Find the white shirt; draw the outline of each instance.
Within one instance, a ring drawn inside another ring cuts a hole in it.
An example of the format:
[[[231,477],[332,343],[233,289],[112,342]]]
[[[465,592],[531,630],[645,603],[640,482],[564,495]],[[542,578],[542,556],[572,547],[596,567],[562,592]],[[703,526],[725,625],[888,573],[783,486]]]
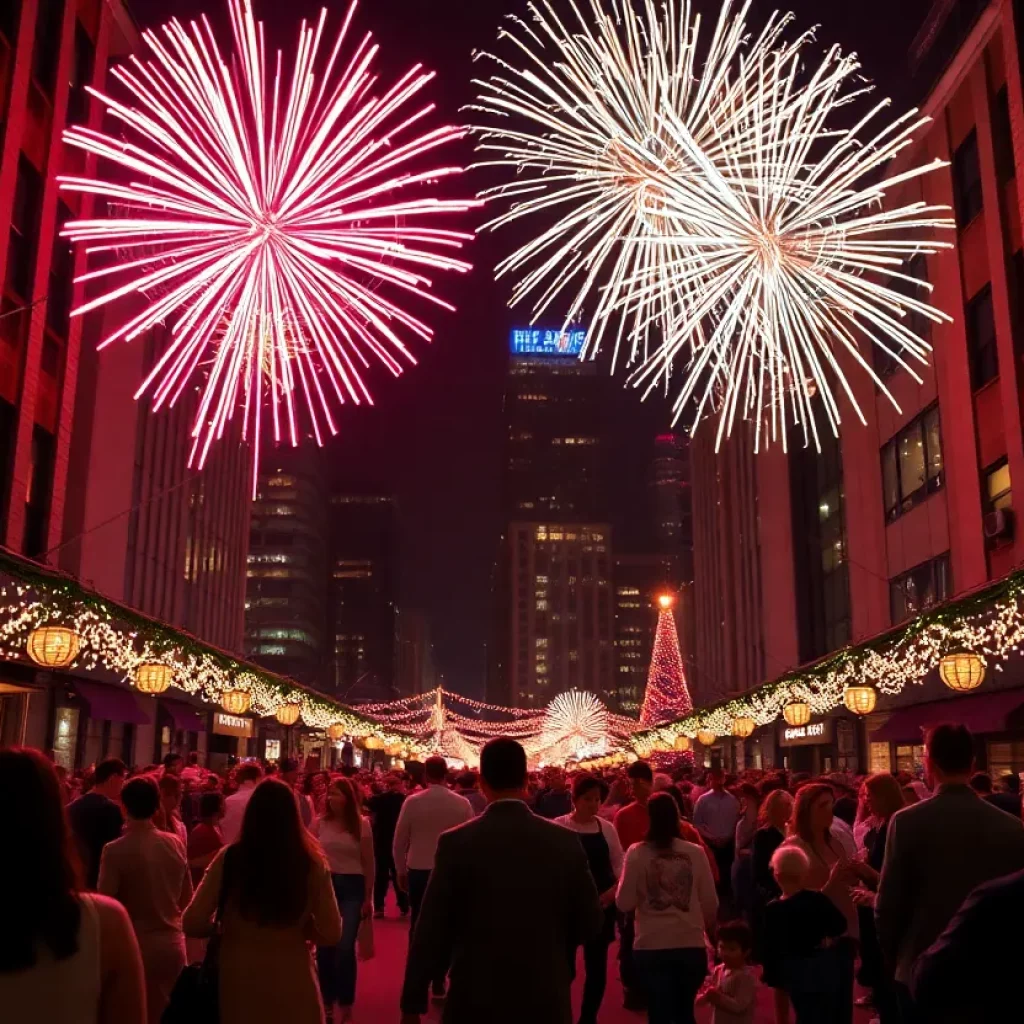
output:
[[[646,842],[633,844],[627,852],[616,896],[616,906],[624,913],[636,911],[634,949],[705,948],[705,933],[712,929],[716,920],[718,900],[707,856],[701,847],[676,838],[670,852],[656,850]]]
[[[855,860],[857,856],[857,843],[852,829],[846,822],[839,818],[834,818],[831,827],[831,834],[842,849],[845,856],[850,860]]]
[[[362,849],[368,842],[372,855],[372,830],[368,818],[362,818],[362,838],[358,839],[345,829],[339,821],[321,817],[316,820],[312,830],[318,839],[326,857],[332,874],[364,875]]]
[[[245,810],[248,802],[257,785],[256,781],[242,782],[237,792],[226,798],[224,802],[224,814],[221,826],[221,830],[225,847],[236,842],[240,836]]]
[[[405,874],[409,870],[432,870],[439,838],[442,833],[472,819],[475,814],[468,800],[441,785],[431,784],[427,789],[408,796],[401,807],[394,838],[393,853],[397,874]]]
[[[585,826],[573,820],[572,814],[568,814],[554,819],[555,823],[580,833],[596,833],[599,828],[608,844],[612,870],[617,880],[621,876],[624,856],[620,840],[614,826],[606,820],[600,817],[596,817],[593,822]]]
[[[699,797],[694,805],[693,824],[705,836],[717,841],[722,841],[734,838],[736,825],[740,812],[739,802],[732,794],[725,790],[718,792],[710,790]]]

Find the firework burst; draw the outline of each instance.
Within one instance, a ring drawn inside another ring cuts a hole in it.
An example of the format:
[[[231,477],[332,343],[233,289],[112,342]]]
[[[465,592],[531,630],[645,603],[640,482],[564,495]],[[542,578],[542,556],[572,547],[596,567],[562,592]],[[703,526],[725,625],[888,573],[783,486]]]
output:
[[[396,375],[416,360],[405,342],[411,336],[430,341],[431,327],[405,307],[410,300],[453,309],[430,290],[434,273],[471,269],[455,254],[471,236],[435,224],[478,203],[439,197],[436,185],[462,170],[451,166],[421,166],[423,157],[463,136],[461,128],[427,127],[435,108],[419,96],[434,76],[417,65],[388,88],[380,88],[373,68],[378,49],[369,34],[355,40],[353,1],[335,40],[328,44],[326,9],[315,24],[302,23],[294,63],[286,70],[281,53],[268,55],[262,23],[255,21],[250,0],[228,0],[236,49],[226,61],[206,20],[185,26],[176,20],[144,36],[153,58],[145,63],[134,58],[112,72],[129,98],[125,102],[94,92],[109,114],[125,128],[125,139],[78,127],[67,130],[64,141],[117,166],[109,180],[63,177],[61,188],[96,195],[111,204],[110,218],[70,222],[63,234],[106,259],[82,279],[106,281],[110,289],[75,310],[77,315],[140,293],[146,307],[104,338],[100,347],[135,338],[169,318],[173,337],[135,396],[152,393],[155,408],[174,404],[196,374],[203,378],[192,455],[200,466],[236,411],[242,410],[243,434],[258,446],[267,408],[275,440],[297,444],[304,429],[301,407],[318,444],[336,429],[334,416],[339,405],[372,401],[363,375],[375,360]]]
[[[483,82],[475,110],[487,116],[476,130],[484,162],[516,173],[487,194],[510,205],[489,227],[527,218],[547,218],[544,229],[498,267],[518,280],[512,302],[531,300],[535,317],[553,311],[570,323],[585,314],[593,323],[586,354],[594,356],[608,334],[614,337],[613,367],[622,359],[634,368],[632,382],[647,393],[681,375],[675,417],[717,415],[719,442],[740,417],[755,420],[757,444],[787,435],[787,423],[802,423],[805,443],[818,442],[813,397],[834,431],[839,427],[837,392],[845,393],[862,419],[844,368],[857,363],[889,394],[866,358],[871,343],[884,348],[908,369],[927,360],[928,342],[911,328],[911,318],[949,319],[925,301],[930,286],[912,277],[903,265],[913,257],[949,246],[935,239],[936,231],[953,227],[943,208],[916,201],[896,206],[891,194],[939,165],[939,160],[877,183],[880,170],[908,147],[924,119],[912,112],[881,125],[885,102],[876,104],[848,128],[837,128],[834,114],[864,96],[856,59],[833,49],[815,64],[808,57],[809,32],[786,40],[787,18],[772,15],[761,34],[752,37],[745,23],[750,3],[724,2],[706,44],[689,0],[646,0],[640,13],[626,0],[573,4],[573,23],[561,20],[547,0],[536,0],[532,25],[517,19],[503,35],[511,52]]]

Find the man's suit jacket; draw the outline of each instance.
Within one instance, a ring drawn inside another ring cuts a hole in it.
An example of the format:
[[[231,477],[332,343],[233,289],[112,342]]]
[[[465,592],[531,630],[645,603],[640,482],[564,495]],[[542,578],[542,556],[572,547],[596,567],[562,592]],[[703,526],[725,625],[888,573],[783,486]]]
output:
[[[1024,824],[978,797],[967,785],[942,786],[931,798],[896,812],[888,827],[886,849],[876,901],[876,922],[879,941],[885,959],[896,967],[896,980],[909,985],[914,960],[940,936],[968,894],[981,884],[1024,868]]]
[[[1014,979],[1024,960],[1024,932],[1020,929],[1024,914],[1024,870],[985,884],[972,892],[939,938],[918,959],[914,967],[912,988],[920,1018],[935,1024],[1009,1021],[1021,1017],[1021,996]]]
[[[522,801],[510,800],[490,804],[480,816],[441,835],[435,862],[411,943],[402,998],[403,1012],[424,1013],[430,981],[450,967],[450,987],[442,1019],[446,1024],[571,1024],[570,957],[576,946],[599,933],[604,916],[582,846],[576,833],[535,816]]]

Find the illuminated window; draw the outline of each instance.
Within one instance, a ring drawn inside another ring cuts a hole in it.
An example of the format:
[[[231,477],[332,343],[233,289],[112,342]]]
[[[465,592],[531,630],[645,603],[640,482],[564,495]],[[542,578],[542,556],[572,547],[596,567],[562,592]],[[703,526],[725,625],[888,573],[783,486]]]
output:
[[[906,426],[882,450],[883,493],[887,522],[892,522],[924,500],[931,494],[942,488],[944,481],[944,468],[938,405],[934,405]],[[823,521],[833,510],[826,502],[818,510]]]
[[[992,511],[1010,508],[1012,504],[1012,493],[1009,466],[1005,459],[999,463],[985,471],[985,502],[987,510]]]
[[[541,599],[536,601],[535,607],[537,611],[546,611],[548,608],[548,601],[545,599]]]

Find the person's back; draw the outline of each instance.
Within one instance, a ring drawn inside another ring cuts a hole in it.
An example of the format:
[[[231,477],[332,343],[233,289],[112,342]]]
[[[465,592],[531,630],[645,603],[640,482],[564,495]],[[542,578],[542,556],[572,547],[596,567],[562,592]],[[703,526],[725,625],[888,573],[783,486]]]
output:
[[[599,932],[603,916],[581,843],[573,832],[535,816],[520,797],[494,798],[496,793],[523,793],[526,777],[525,754],[513,740],[499,739],[485,746],[481,767],[489,805],[482,815],[440,836],[434,869],[411,945],[402,1000],[406,1021],[425,1011],[427,987],[438,971],[450,966],[450,988],[443,1015],[444,1024],[568,1024],[571,1017],[569,951]],[[521,779],[514,768],[512,782],[502,782],[507,765],[488,775],[495,752],[499,761],[515,760],[515,747],[521,760]]]
[[[105,845],[120,836],[124,820],[120,809],[115,801],[123,784],[127,770],[124,764],[116,759],[109,759],[97,765],[94,777],[94,788],[68,805],[68,820],[75,839],[84,870],[86,887],[94,890],[97,883],[101,853]]]
[[[257,784],[262,776],[262,772],[258,765],[246,764],[237,770],[236,778],[239,786],[238,791],[225,798],[224,813],[221,828],[224,844],[229,845],[237,841],[241,833],[243,820],[248,803],[252,796]]]

